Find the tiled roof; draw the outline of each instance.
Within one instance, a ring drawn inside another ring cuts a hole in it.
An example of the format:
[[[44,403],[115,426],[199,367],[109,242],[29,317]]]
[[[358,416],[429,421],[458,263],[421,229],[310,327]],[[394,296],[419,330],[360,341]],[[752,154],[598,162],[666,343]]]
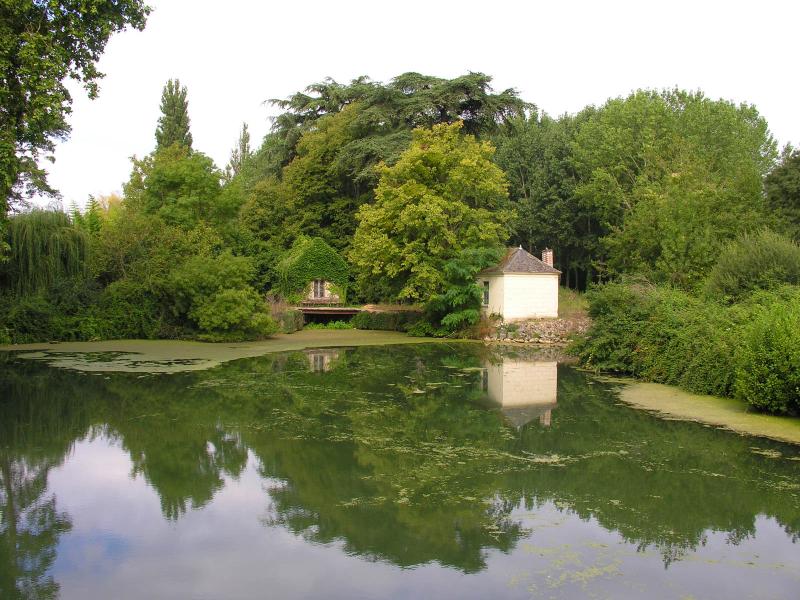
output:
[[[484,275],[506,273],[540,273],[545,274],[549,273],[560,274],[560,271],[548,265],[528,252],[521,248],[509,248],[501,260],[496,266],[490,267],[481,271],[480,275]]]

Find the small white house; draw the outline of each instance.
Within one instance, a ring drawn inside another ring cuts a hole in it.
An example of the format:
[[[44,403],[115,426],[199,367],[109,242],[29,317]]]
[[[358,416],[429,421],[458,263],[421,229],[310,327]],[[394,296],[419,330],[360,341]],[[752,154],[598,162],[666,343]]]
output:
[[[548,249],[544,250],[542,261],[520,247],[508,250],[502,260],[496,265],[479,272],[477,281],[483,290],[483,309],[485,313],[501,315],[505,321],[550,317],[554,318],[558,316],[558,291],[561,272],[553,268],[553,251]]]

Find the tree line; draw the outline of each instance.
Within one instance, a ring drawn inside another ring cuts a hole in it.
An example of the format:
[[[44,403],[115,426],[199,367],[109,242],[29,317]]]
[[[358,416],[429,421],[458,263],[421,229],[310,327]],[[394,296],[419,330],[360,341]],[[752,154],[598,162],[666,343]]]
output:
[[[320,237],[351,265],[350,301],[426,303],[430,332],[448,333],[473,323],[478,316],[473,274],[496,259],[503,246],[520,245],[534,253],[551,246],[565,286],[578,289],[634,275],[691,292],[702,289],[724,246],[743,235],[769,229],[792,240],[800,236],[800,153],[787,146],[780,155],[767,123],[754,106],[710,99],[697,90],[642,90],[558,118],[547,115],[512,89],[494,91],[489,75],[470,72],[453,80],[409,72],[382,83],[362,76],[344,84],[328,78],[284,99],[270,100],[281,111],[261,143],[253,146],[245,123],[226,166],[220,167],[192,143],[188,90],[175,78],[164,86],[153,152],[135,159],[121,197],[91,198],[84,211],[23,211],[25,195],[51,191],[36,160],[67,132],[68,97],[58,85],[43,93],[62,120],[50,123],[39,118],[34,96],[13,93],[32,85],[16,65],[26,55],[19,47],[5,50],[4,91],[24,108],[16,122],[3,112],[4,207],[0,207],[4,261],[0,269],[5,336],[15,340],[136,336],[228,339],[266,335],[275,328],[262,297],[280,286],[279,264],[297,243]],[[21,3],[12,39],[27,41],[25,23],[38,22],[45,40],[73,52],[72,60],[57,65],[29,64],[43,76],[82,78],[93,95],[98,74],[93,66],[110,34],[127,26],[143,27],[148,8],[134,0],[106,8],[100,30],[70,19],[68,2],[59,4],[65,13],[41,11],[35,2]],[[74,28],[61,38],[62,17]]]
[[[743,234],[769,227],[797,237],[797,153],[787,148],[780,158],[766,122],[753,106],[709,99],[699,92],[642,90],[571,115],[551,118],[510,90],[494,93],[489,76],[475,72],[450,80],[407,72],[385,84],[362,77],[344,85],[328,79],[275,104],[283,109],[259,147],[252,150],[246,123],[224,169],[193,147],[187,88],[171,79],[163,90],[154,151],[134,161],[122,196],[90,200],[84,212],[73,209],[71,215],[21,213],[11,218],[5,237],[12,247],[2,273],[10,330],[24,331],[44,313],[75,316],[78,330],[57,337],[182,336],[202,332],[210,339],[265,334],[272,330],[258,296],[278,286],[278,263],[298,240],[319,237],[347,258],[353,270],[351,300],[366,302],[439,300],[439,320],[470,305],[469,277],[494,259],[502,245],[521,245],[533,252],[553,246],[564,285],[581,289],[592,283],[635,274],[690,290],[700,287],[724,245]],[[466,292],[449,307],[440,304],[452,287]],[[220,280],[198,283],[185,273],[217,273]],[[57,289],[66,281],[73,282],[66,304]],[[84,309],[111,305],[86,322]],[[136,319],[137,326],[122,326],[124,320]]]

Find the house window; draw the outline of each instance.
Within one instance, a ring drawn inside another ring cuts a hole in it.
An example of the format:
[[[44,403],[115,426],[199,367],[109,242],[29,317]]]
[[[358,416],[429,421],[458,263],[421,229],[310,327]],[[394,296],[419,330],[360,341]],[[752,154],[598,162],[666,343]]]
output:
[[[318,279],[313,281],[313,297],[316,299],[320,299],[325,297],[325,280]]]
[[[483,392],[488,392],[489,388],[489,373],[487,368],[481,369],[481,388]]]
[[[488,306],[489,302],[489,282],[484,280],[483,285],[483,302],[484,306]]]

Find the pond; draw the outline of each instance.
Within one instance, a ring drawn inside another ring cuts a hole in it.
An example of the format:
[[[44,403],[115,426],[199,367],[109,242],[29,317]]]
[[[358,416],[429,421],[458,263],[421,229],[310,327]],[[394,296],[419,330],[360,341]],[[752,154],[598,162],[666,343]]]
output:
[[[476,344],[422,344],[294,351],[235,360],[205,370],[167,373],[113,372],[59,368],[8,353],[0,355],[0,598],[427,598],[797,598],[800,575],[800,447],[732,433],[695,423],[662,419],[621,403],[614,385],[559,363],[552,352],[501,352]]]

